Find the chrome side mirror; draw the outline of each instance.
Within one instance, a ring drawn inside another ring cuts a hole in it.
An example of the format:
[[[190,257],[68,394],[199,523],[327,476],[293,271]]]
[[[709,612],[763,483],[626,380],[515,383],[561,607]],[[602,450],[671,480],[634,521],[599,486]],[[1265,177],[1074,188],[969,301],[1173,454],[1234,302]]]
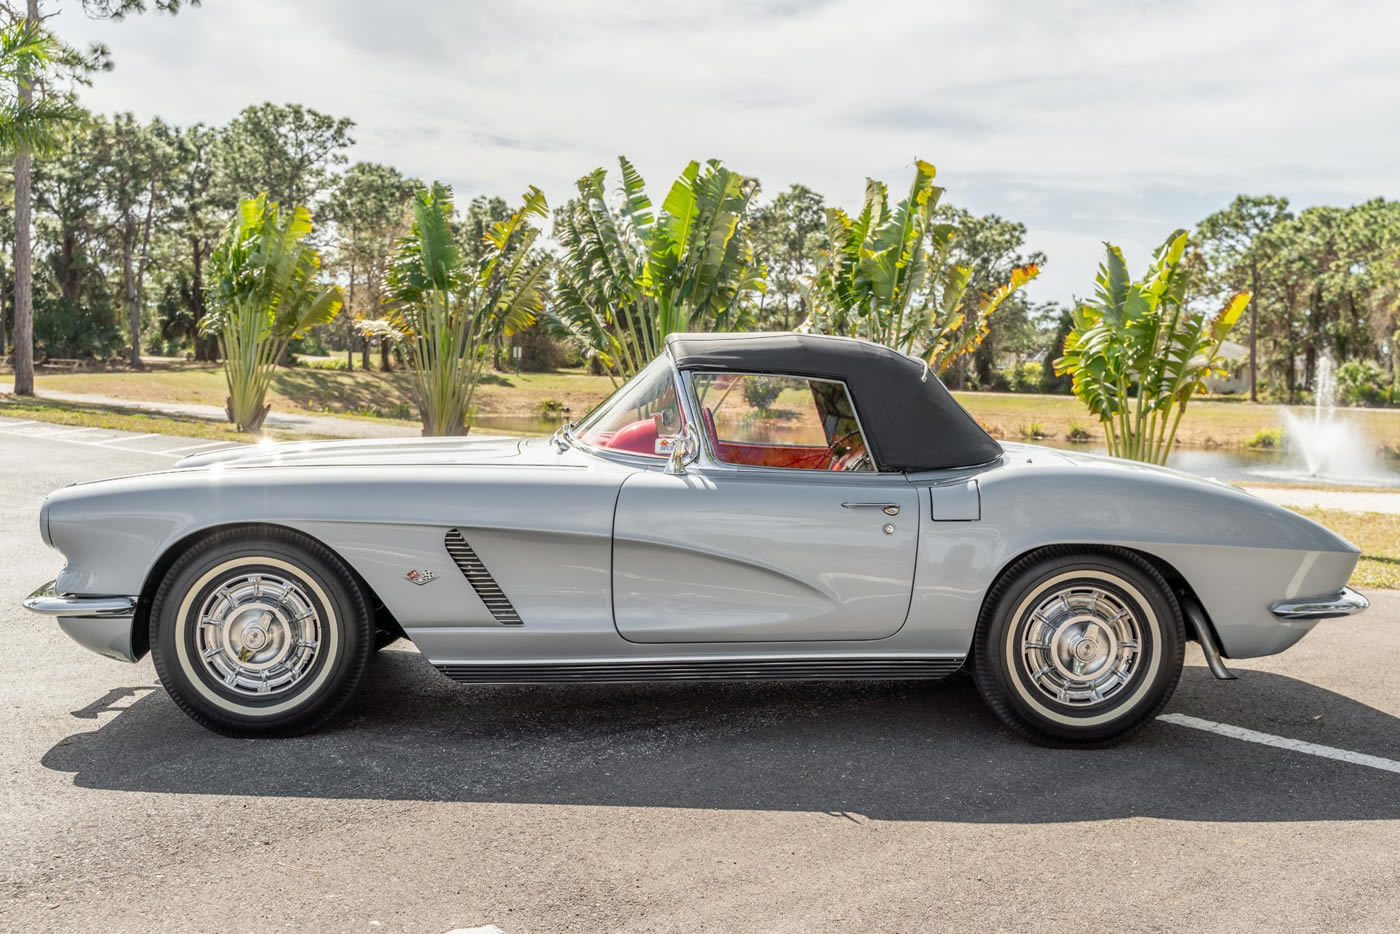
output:
[[[685,466],[697,460],[699,451],[698,440],[692,431],[688,428],[680,434],[666,438],[658,438],[656,445],[656,453],[668,455],[665,471],[668,475],[686,475]]]

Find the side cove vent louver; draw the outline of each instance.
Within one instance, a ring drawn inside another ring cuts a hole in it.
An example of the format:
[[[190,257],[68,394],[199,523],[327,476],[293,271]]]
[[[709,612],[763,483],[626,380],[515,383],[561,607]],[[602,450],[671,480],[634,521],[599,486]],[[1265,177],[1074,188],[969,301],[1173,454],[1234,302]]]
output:
[[[472,548],[459,531],[454,528],[445,535],[445,547],[453,561],[476,593],[497,621],[507,625],[521,625],[523,621],[499,585],[491,575]]]

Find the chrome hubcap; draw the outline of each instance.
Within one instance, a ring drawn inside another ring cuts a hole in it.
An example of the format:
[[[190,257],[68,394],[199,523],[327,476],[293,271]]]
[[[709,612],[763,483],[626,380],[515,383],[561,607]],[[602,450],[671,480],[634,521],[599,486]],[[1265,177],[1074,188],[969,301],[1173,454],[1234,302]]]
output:
[[[197,657],[209,673],[229,689],[242,694],[269,695],[283,693],[295,686],[309,673],[320,652],[322,621],[309,597],[299,584],[282,577],[261,572],[230,577],[214,590],[200,608],[195,638]]]
[[[1141,659],[1141,624],[1130,604],[1107,589],[1087,585],[1062,588],[1043,598],[1028,616],[1021,629],[1020,651],[1032,683],[1045,695],[1064,705],[1086,707],[1104,703],[1123,691],[1137,673]]]

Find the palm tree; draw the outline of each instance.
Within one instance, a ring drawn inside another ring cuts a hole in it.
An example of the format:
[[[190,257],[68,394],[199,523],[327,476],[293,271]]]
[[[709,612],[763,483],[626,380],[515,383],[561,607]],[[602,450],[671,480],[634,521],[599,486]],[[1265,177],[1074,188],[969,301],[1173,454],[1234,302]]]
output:
[[[1163,465],[1174,443],[1177,427],[1192,396],[1206,391],[1205,379],[1224,370],[1220,347],[1252,298],[1249,290],[1234,294],[1216,312],[1188,308],[1185,299],[1187,274],[1181,262],[1189,240],[1186,232],[1178,229],[1158,249],[1144,279],[1132,282],[1120,249],[1108,244],[1106,262],[1098,269],[1096,300],[1081,305],[1073,314],[1074,327],[1065,341],[1063,356],[1053,363],[1057,374],[1071,374],[1074,392],[1102,423],[1111,455]]]
[[[547,217],[547,204],[541,190],[531,187],[524,195],[521,207],[506,219],[491,226],[482,238],[483,252],[475,266],[466,262],[452,234],[453,207],[450,188],[437,183],[415,195],[411,233],[399,240],[387,277],[387,292],[393,307],[389,320],[399,332],[413,371],[415,392],[425,435],[465,434],[473,396],[494,339],[533,325],[542,309],[549,262],[540,251],[532,249],[540,231],[529,223],[531,217]]]
[[[748,230],[750,204],[758,190],[758,181],[723,167],[719,161],[690,162],[673,184],[656,216],[642,178],[627,158],[621,156],[621,197],[616,205],[610,204],[605,191],[605,170],[600,168],[577,181],[578,195],[555,220],[555,235],[564,250],[555,284],[555,325],[583,346],[614,380],[629,378],[661,351],[665,336],[676,331],[740,330],[750,323],[754,298],[765,289],[765,269],[754,261]]]
[[[807,292],[810,313],[803,330],[860,337],[924,358],[935,371],[976,348],[987,334],[989,317],[1003,301],[1039,273],[1034,264],[1014,269],[1010,280],[994,291],[971,300],[965,295],[972,269],[950,261],[958,230],[951,224],[934,222],[934,215],[944,189],[934,185],[935,167],[918,159],[908,195],[890,209],[886,184],[869,178],[862,211],[854,218],[838,208],[827,210],[827,244]]]
[[[0,30],[0,152],[9,157],[22,150],[43,153],[50,152],[62,144],[64,127],[78,116],[78,111],[69,103],[34,99],[32,95],[33,76],[39,74],[58,47],[54,40],[42,31],[37,23],[25,20],[12,27]],[[10,96],[11,89],[19,93]]]
[[[33,91],[37,78],[58,49],[57,43],[41,29],[36,0],[29,0],[27,18],[0,32],[0,156],[15,158],[15,215],[15,393],[33,395],[33,352],[30,163],[32,153],[48,153],[60,144],[63,130],[78,114],[69,102],[34,98]],[[5,354],[4,323],[0,319],[0,358]]]
[[[321,262],[319,253],[305,241],[312,231],[311,214],[301,205],[283,211],[264,194],[240,202],[239,210],[209,261],[213,290],[209,298],[210,310],[201,321],[201,333],[218,336],[229,393],[226,409],[230,421],[243,431],[258,432],[271,407],[263,403],[273,372],[291,340],[313,326],[332,320],[342,307],[340,288],[318,283]]]

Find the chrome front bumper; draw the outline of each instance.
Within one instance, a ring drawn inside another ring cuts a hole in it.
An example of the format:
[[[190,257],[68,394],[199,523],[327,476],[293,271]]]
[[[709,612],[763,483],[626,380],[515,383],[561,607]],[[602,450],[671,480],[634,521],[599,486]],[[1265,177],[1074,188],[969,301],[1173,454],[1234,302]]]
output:
[[[1316,597],[1295,599],[1276,602],[1270,608],[1275,617],[1286,620],[1319,620],[1353,615],[1366,609],[1370,605],[1365,596],[1349,587],[1344,587],[1335,593]]]
[[[50,581],[23,600],[23,607],[34,612],[58,617],[59,627],[82,646],[103,656],[131,662],[137,661],[133,637],[133,619],[138,598],[133,596],[80,596],[60,594],[56,590],[54,581]]]

